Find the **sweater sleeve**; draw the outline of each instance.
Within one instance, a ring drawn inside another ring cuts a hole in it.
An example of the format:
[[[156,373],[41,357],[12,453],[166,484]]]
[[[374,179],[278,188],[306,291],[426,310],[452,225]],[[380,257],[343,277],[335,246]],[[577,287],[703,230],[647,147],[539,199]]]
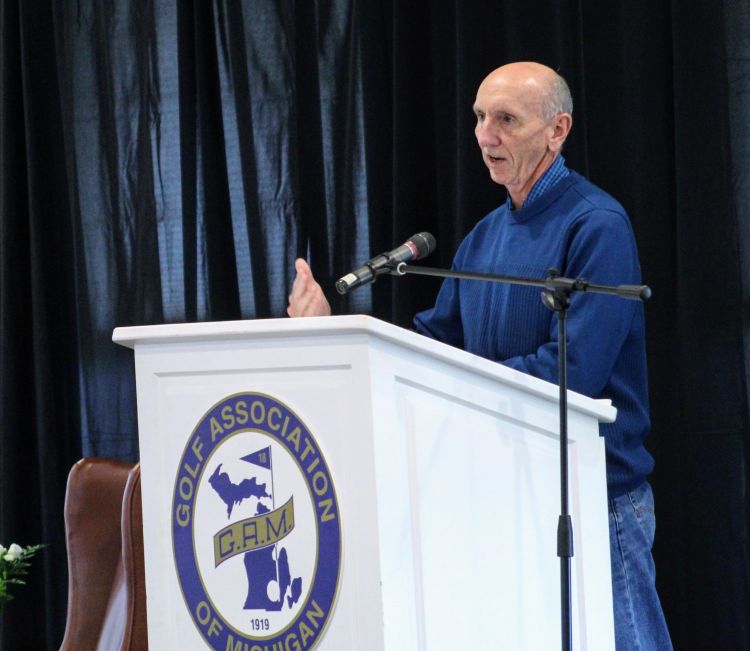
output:
[[[572,298],[567,318],[568,362],[568,385],[570,389],[594,397],[600,396],[631,328],[637,310],[643,309],[639,302],[625,299],[616,296],[590,293],[575,293]],[[628,219],[624,214],[611,210],[595,209],[574,220],[567,233],[567,260],[561,275],[571,278],[583,278],[594,284],[613,285],[640,283],[640,273],[634,237]],[[552,318],[548,342],[540,346],[533,354],[513,357],[502,362],[507,366],[555,383],[558,383],[558,318]]]
[[[425,311],[416,314],[413,320],[414,328],[418,333],[460,348],[464,348],[464,337],[460,307],[459,280],[447,278],[442,284],[434,307]],[[464,241],[457,252],[452,265],[452,269],[462,269],[466,246]]]

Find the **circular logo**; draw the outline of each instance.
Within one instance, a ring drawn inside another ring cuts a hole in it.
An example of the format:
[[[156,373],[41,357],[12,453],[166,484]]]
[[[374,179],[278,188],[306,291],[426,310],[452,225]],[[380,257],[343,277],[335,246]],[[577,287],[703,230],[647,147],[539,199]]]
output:
[[[338,504],[329,468],[316,441],[304,423],[287,406],[272,397],[257,393],[241,393],[224,398],[206,413],[190,435],[182,455],[174,486],[172,528],[176,568],[186,605],[197,628],[210,647],[218,651],[235,648],[256,651],[293,648],[313,648],[321,638],[332,609],[338,586],[341,556],[341,535]]]

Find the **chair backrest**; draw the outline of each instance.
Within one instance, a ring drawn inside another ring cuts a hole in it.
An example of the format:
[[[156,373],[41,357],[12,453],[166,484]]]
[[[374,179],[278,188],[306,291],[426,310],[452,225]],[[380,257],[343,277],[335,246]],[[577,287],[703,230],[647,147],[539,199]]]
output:
[[[69,474],[65,507],[65,518],[69,579],[67,625],[60,651],[117,651],[143,651],[147,647],[140,481],[140,466],[112,460],[88,458],[75,463]]]
[[[121,517],[124,489],[132,464],[104,459],[86,458],[77,462],[69,472],[65,504],[65,522],[69,580],[67,621],[61,651],[87,651],[96,649],[110,596],[121,557]]]
[[[129,473],[122,501],[122,514],[121,518],[122,538],[120,571],[116,574],[99,641],[98,651],[109,651],[116,648],[122,651],[144,651],[148,649],[147,636],[145,577],[142,522],[141,481],[140,464],[136,464]]]

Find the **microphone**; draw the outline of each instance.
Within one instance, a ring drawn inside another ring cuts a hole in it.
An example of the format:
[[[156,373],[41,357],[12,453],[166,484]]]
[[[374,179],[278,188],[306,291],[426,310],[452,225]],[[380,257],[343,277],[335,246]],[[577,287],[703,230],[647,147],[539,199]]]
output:
[[[402,245],[389,252],[377,255],[366,262],[360,267],[339,279],[335,284],[337,291],[342,295],[361,285],[374,282],[377,276],[390,271],[392,266],[399,263],[406,263],[424,258],[433,252],[436,246],[436,241],[433,235],[427,232],[421,232],[414,235]]]

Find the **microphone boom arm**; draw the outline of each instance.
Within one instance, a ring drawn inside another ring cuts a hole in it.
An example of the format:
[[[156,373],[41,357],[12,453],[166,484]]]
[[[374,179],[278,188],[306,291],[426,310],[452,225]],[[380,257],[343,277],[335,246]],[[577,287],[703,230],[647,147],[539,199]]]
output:
[[[529,278],[473,272],[467,272],[411,265],[402,262],[397,264],[385,266],[391,275],[400,276],[410,274],[469,280],[477,280],[539,287],[548,291],[563,290],[571,293],[577,291],[615,295],[632,300],[648,300],[651,295],[651,289],[645,285],[625,285],[609,286],[590,283],[583,278],[573,279],[561,277],[555,269],[550,269],[548,278],[542,280]]]

